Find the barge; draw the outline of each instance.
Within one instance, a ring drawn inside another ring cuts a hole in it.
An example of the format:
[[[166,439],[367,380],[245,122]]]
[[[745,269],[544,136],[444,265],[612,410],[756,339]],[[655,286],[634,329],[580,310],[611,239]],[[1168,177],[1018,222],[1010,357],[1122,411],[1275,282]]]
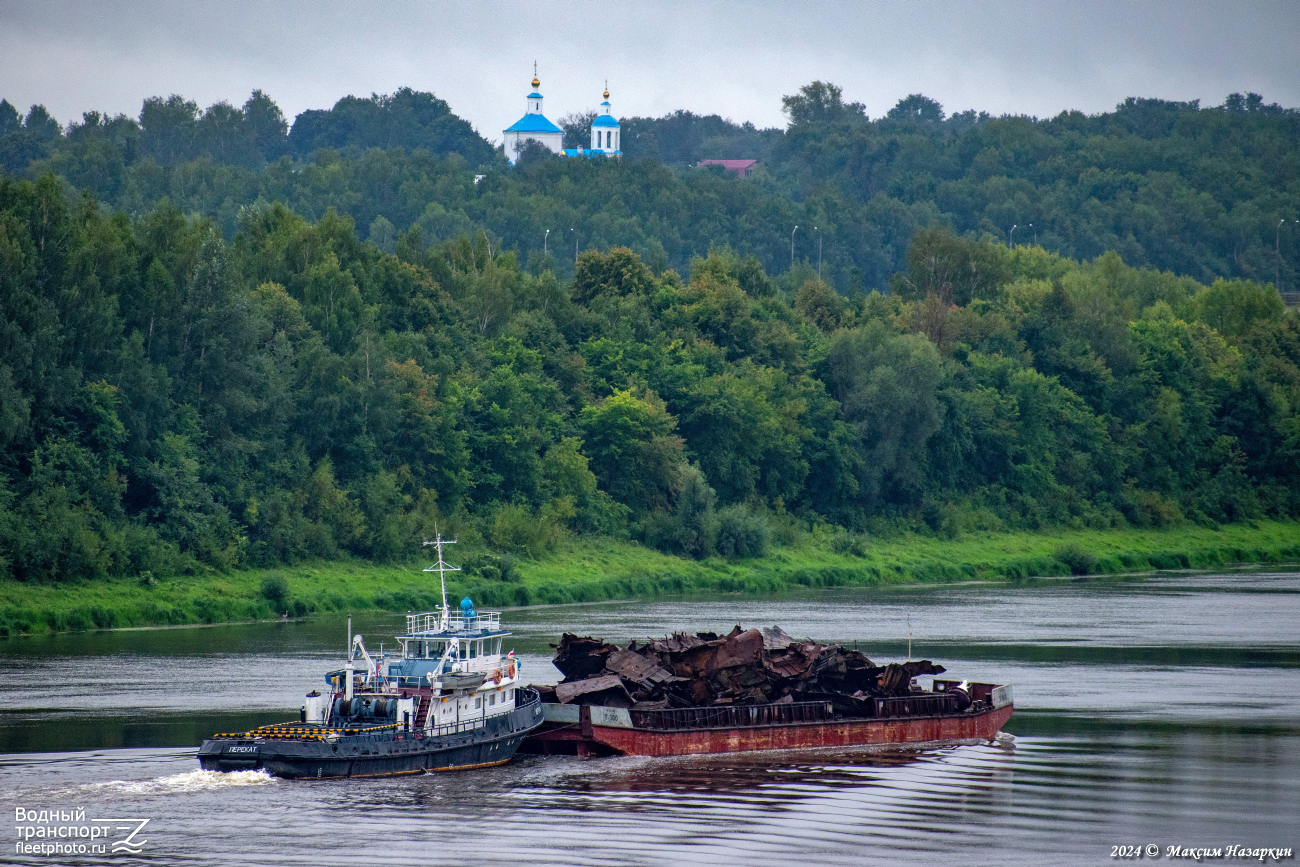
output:
[[[994,739],[1015,710],[1010,685],[938,678],[946,669],[926,659],[878,665],[854,648],[795,639],[776,626],[744,630],[738,625],[729,633],[676,633],[665,638],[616,646],[595,638],[563,634],[553,662],[566,678],[554,687],[542,687],[544,723],[523,742],[523,751],[546,754],[667,756],[833,746],[892,745]],[[920,686],[920,677],[933,677],[928,686]]]
[[[774,703],[744,706],[681,708],[646,710],[610,706],[543,703],[544,723],[526,738],[520,751],[546,755],[572,754],[587,756],[626,755],[666,756],[838,746],[895,745],[994,739],[1015,710],[1009,685],[935,680],[930,691],[917,691],[905,696],[874,699],[871,717],[837,713],[832,701]]]
[[[543,705],[537,690],[520,682],[520,666],[512,651],[502,654],[504,640],[511,634],[501,629],[500,612],[476,612],[470,599],[463,599],[458,613],[448,610],[445,571],[458,571],[443,561],[443,546],[454,542],[436,537],[438,561],[425,572],[438,572],[442,581],[442,608],[438,611],[407,615],[405,632],[397,636],[401,651],[394,657],[373,658],[366,649],[361,635],[352,635],[349,619],[349,649],[344,667],[325,674],[327,689],[308,692],[299,719],[239,733],[215,734],[203,742],[198,757],[203,769],[219,771],[262,770],[285,779],[384,776],[491,766],[509,761],[526,736],[544,723]]]

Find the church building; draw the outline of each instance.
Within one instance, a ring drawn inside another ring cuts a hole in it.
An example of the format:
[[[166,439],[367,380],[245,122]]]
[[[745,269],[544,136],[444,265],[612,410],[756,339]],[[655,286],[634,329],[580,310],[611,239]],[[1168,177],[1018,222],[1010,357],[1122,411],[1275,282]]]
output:
[[[505,154],[512,165],[517,162],[520,151],[526,141],[535,140],[556,154],[567,157],[621,156],[620,129],[617,119],[612,116],[607,84],[604,93],[599,115],[594,119],[592,124],[590,148],[563,148],[563,130],[547,118],[542,111],[543,98],[540,92],[540,81],[535,72],[532,89],[526,100],[527,107],[525,115],[517,122],[503,131]]]
[[[618,121],[611,115],[608,88],[606,83],[606,88],[603,94],[604,100],[601,105],[601,113],[593,120],[591,150],[600,151],[607,155],[614,156],[621,155],[619,138],[620,130]]]
[[[512,165],[518,160],[520,150],[524,142],[531,140],[537,141],[555,153],[560,154],[563,149],[563,130],[546,118],[542,111],[543,96],[540,92],[540,81],[535,72],[532,82],[532,91],[526,98],[527,109],[524,116],[511,126],[504,130],[506,156]]]

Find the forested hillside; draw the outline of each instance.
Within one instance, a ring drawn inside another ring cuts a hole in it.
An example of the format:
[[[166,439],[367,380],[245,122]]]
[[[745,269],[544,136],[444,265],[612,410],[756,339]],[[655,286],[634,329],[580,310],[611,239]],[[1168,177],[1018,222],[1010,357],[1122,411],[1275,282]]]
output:
[[[785,100],[789,128],[769,131],[685,113],[627,121],[623,162],[535,158],[513,168],[440,99],[408,89],[286,119],[266,94],[202,110],[179,97],[147,99],[138,119],[91,114],[65,130],[38,105],[24,116],[0,101],[0,575],[26,580],[181,572],[353,555],[383,561],[407,558],[436,524],[463,538],[472,574],[509,578],[514,557],[544,555],[575,533],[630,538],[681,556],[751,557],[804,526],[834,524],[845,551],[869,534],[1053,527],[1146,527],[1300,515],[1300,322],[1285,310],[1272,278],[1295,282],[1297,235],[1276,216],[1300,212],[1300,114],[1236,95],[1218,108],[1131,99],[1111,114],[1038,120],[954,114],[918,95],[876,120],[820,82]],[[705,157],[760,156],[764,168],[745,180],[689,165]]]
[[[178,96],[146,100],[138,118],[91,113],[65,130],[38,105],[24,116],[0,101],[0,169],[31,180],[48,170],[134,216],[144,216],[164,197],[184,213],[212,216],[228,239],[238,230],[240,209],[261,200],[282,202],[314,222],[332,207],[354,221],[361,236],[392,253],[398,233],[418,225],[425,245],[484,230],[495,249],[511,249],[528,269],[572,277],[573,250],[627,245],[656,270],[670,267],[687,276],[692,259],[724,244],[776,274],[805,261],[841,294],[885,288],[901,269],[912,234],[922,226],[943,226],[968,237],[1032,244],[1073,259],[1090,260],[1112,249],[1129,265],[1171,271],[1209,284],[1218,277],[1274,282],[1292,292],[1300,285],[1300,113],[1235,93],[1215,107],[1133,98],[1095,117],[1071,111],[1049,119],[953,113],[922,95],[907,97],[883,117],[870,119],[835,86],[816,81],[784,100],[789,126],[765,130],[686,112],[623,120],[625,159],[616,165],[549,159],[509,169],[499,152],[433,95],[404,89],[390,96],[341,99],[332,109],[303,112],[291,126],[267,94],[255,92],[240,109],[222,102],[205,109]],[[761,159],[760,170],[743,181],[691,165],[710,157]],[[564,119],[574,142],[583,139],[581,112]]]
[[[416,230],[393,236],[391,253],[358,238],[350,219],[330,213],[309,221],[281,203],[243,206],[230,228],[163,202],[134,214],[109,210],[48,174],[35,181],[0,180],[0,571],[23,580],[185,571],[354,555],[380,561],[407,558],[436,524],[465,540],[471,573],[508,579],[513,557],[542,555],[576,532],[632,538],[686,557],[756,555],[799,524],[835,522],[849,551],[860,535],[908,529],[947,536],[994,528],[1149,526],[1297,515],[1300,505],[1300,324],[1271,287],[1247,281],[1198,282],[1169,273],[1128,267],[1112,252],[1084,265],[1030,245],[1011,249],[933,228],[917,233],[891,293],[840,295],[805,268],[770,277],[759,258],[723,247],[690,262],[688,280],[621,247],[582,252],[572,281],[521,267],[518,254],[481,230],[432,244]],[[673,176],[671,168],[551,165],[516,173],[574,175],[612,186],[628,172]],[[400,158],[447,168],[458,156]],[[515,176],[503,171],[481,183],[509,187]],[[746,187],[709,175],[720,190]]]

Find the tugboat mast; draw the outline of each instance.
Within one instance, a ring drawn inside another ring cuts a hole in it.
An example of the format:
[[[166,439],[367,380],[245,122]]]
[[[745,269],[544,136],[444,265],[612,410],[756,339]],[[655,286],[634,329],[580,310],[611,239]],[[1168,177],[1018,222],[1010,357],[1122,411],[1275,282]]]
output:
[[[441,629],[447,630],[449,622],[449,610],[447,601],[445,575],[445,571],[460,571],[460,567],[452,567],[443,560],[442,545],[456,544],[456,540],[443,540],[439,531],[433,541],[424,541],[423,546],[435,545],[437,553],[437,564],[424,568],[425,572],[438,572],[440,576],[442,600]]]

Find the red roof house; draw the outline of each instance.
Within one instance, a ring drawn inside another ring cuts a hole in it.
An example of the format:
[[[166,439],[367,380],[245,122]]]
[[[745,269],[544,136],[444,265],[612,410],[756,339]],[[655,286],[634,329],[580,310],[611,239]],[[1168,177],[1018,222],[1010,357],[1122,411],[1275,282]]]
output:
[[[738,177],[743,178],[751,171],[758,161],[753,159],[708,159],[700,161],[699,166],[716,165],[720,165],[728,172],[735,171]]]

